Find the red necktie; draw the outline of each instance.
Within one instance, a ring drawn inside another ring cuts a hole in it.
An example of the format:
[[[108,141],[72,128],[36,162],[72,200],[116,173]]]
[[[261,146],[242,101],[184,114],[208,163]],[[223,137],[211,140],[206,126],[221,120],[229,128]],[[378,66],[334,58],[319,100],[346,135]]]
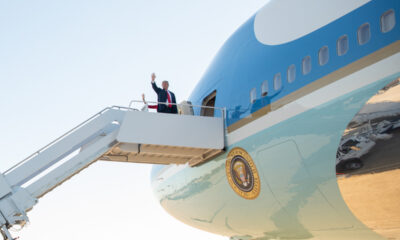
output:
[[[169,105],[168,103],[168,107],[172,107],[172,104],[170,103],[172,103],[170,94],[167,90],[167,98]]]

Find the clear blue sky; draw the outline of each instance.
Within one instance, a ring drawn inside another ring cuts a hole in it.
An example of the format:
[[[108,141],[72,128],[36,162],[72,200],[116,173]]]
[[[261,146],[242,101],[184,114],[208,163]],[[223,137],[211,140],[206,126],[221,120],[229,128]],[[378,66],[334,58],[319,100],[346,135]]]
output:
[[[159,81],[167,78],[179,101],[186,99],[222,44],[236,29],[265,4],[266,0],[219,0],[187,1],[181,0],[161,1],[101,1],[77,1],[23,0],[17,1],[0,1],[0,106],[1,112],[0,125],[2,158],[0,162],[0,172],[4,170],[105,107],[112,105],[127,105],[130,99],[139,99],[142,92],[146,94],[148,100],[155,100],[155,96],[150,87],[150,74],[155,71]],[[90,167],[41,199],[36,207],[30,212],[31,224],[19,234],[21,240],[34,239],[48,240],[93,239],[226,239],[187,226],[179,222],[165,212],[153,197],[149,181],[150,165],[98,162]]]

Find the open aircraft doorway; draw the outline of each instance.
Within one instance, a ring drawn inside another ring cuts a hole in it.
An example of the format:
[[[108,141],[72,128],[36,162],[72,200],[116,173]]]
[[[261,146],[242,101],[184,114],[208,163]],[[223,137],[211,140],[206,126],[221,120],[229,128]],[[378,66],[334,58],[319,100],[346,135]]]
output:
[[[214,90],[213,92],[206,97],[205,97],[203,101],[202,106],[206,106],[201,108],[201,116],[209,116],[213,117],[215,113],[214,112],[214,108],[216,100],[216,91]]]

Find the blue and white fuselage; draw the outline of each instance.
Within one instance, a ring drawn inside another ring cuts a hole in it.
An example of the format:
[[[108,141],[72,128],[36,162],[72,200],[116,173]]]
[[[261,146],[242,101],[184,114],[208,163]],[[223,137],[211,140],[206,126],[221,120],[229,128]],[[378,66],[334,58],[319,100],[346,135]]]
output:
[[[370,229],[353,214],[342,197],[337,181],[335,169],[337,148],[343,132],[350,121],[370,97],[387,84],[400,77],[400,0],[353,0],[324,1],[310,0],[300,1],[278,0],[270,2],[238,29],[224,45],[191,95],[190,100],[194,105],[202,105],[209,94],[215,93],[215,107],[226,107],[227,145],[226,153],[198,167],[180,166],[153,166],[152,181],[155,194],[166,211],[181,221],[197,228],[236,239],[384,239],[381,235]],[[236,148],[242,149],[250,155],[258,172],[260,184],[259,194],[252,199],[243,198],[233,190],[227,178],[226,163],[229,152]]]

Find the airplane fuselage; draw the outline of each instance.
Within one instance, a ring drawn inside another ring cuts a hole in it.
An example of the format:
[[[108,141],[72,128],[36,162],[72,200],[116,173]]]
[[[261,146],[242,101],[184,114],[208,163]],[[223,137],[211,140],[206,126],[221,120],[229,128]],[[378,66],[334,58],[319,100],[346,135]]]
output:
[[[378,226],[374,230],[349,208],[342,195],[335,169],[338,145],[345,129],[354,116],[377,91],[400,76],[400,2],[396,0],[378,1],[316,1],[310,0],[293,2],[280,0],[270,2],[238,29],[224,45],[191,95],[190,100],[194,105],[203,105],[206,98],[213,94],[215,107],[226,107],[226,153],[202,165],[195,167],[184,165],[154,166],[151,179],[155,194],[165,210],[182,222],[203,230],[237,239],[383,239]]]

